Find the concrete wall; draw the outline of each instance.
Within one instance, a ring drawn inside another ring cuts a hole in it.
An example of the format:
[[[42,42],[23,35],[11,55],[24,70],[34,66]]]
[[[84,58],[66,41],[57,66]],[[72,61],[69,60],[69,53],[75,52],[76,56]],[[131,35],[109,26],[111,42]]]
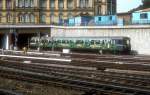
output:
[[[107,26],[103,27],[101,26],[93,27],[78,27],[80,26],[76,27],[60,27],[52,26],[51,29],[51,36],[56,37],[54,36],[61,37],[76,37],[83,36],[81,37],[91,36],[96,36],[94,37],[102,36],[123,36],[130,37],[131,39],[131,46],[132,50],[134,50],[138,52],[140,54],[150,55],[150,26],[113,26],[105,27]]]

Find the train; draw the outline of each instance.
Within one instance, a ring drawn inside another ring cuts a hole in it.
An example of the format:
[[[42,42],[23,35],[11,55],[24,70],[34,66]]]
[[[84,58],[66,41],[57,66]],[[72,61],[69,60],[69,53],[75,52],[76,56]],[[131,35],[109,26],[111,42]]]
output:
[[[47,50],[58,49],[62,49],[79,50],[95,50],[99,52],[100,53],[111,53],[116,54],[120,53],[119,54],[123,53],[125,54],[130,52],[131,48],[130,42],[130,38],[128,37],[32,37],[30,41],[30,49],[35,49],[40,48],[42,50]]]

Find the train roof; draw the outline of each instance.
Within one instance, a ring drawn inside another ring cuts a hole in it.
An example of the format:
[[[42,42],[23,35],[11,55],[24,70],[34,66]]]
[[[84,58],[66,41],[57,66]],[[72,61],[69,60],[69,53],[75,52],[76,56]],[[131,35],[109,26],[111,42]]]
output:
[[[104,40],[104,38],[108,39],[106,38],[110,39],[108,38],[115,39],[121,39],[128,38],[130,37],[118,36],[99,36],[93,37],[87,36],[89,37],[52,37],[57,39],[61,38],[65,38],[63,39],[67,38],[65,39],[70,38],[94,38],[98,39],[99,38],[103,38]]]
[[[57,39],[55,40],[60,39],[85,39],[83,40],[88,39],[131,39],[129,37],[119,36],[100,36],[92,37],[88,36],[90,37],[41,37],[41,39],[49,39],[50,40]],[[39,37],[33,37],[30,39],[39,39]]]

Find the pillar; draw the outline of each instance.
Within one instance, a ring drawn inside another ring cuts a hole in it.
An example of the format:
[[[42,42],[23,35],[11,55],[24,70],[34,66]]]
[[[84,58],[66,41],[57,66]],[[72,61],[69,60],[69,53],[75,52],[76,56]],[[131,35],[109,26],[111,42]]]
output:
[[[79,6],[79,0],[76,0],[76,5],[78,9]]]
[[[94,0],[89,0],[89,4],[88,2],[90,8],[94,7],[93,4],[94,4]]]
[[[67,10],[67,0],[64,0],[64,10]]]
[[[4,41],[6,51],[7,49],[8,51],[10,46],[9,33],[6,33],[5,36],[4,40],[5,39]]]
[[[55,9],[58,10],[58,0],[55,0]]]
[[[2,2],[3,10],[7,9],[6,8],[6,0],[3,0]]]
[[[50,8],[50,0],[47,0],[47,10],[51,9]]]

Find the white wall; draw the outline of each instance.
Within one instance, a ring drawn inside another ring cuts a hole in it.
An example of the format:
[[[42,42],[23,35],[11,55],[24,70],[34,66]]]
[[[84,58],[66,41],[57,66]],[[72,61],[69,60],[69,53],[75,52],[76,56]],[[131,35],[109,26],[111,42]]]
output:
[[[83,36],[81,37],[90,36],[126,36],[131,38],[131,46],[132,50],[134,50],[138,52],[140,54],[150,55],[150,26],[139,26],[141,27],[135,26],[129,26],[131,27],[125,26],[126,27],[122,26],[118,26],[114,27],[115,26],[111,27],[111,26],[109,27],[52,27],[51,30],[51,35],[53,36],[70,37],[74,37]]]

